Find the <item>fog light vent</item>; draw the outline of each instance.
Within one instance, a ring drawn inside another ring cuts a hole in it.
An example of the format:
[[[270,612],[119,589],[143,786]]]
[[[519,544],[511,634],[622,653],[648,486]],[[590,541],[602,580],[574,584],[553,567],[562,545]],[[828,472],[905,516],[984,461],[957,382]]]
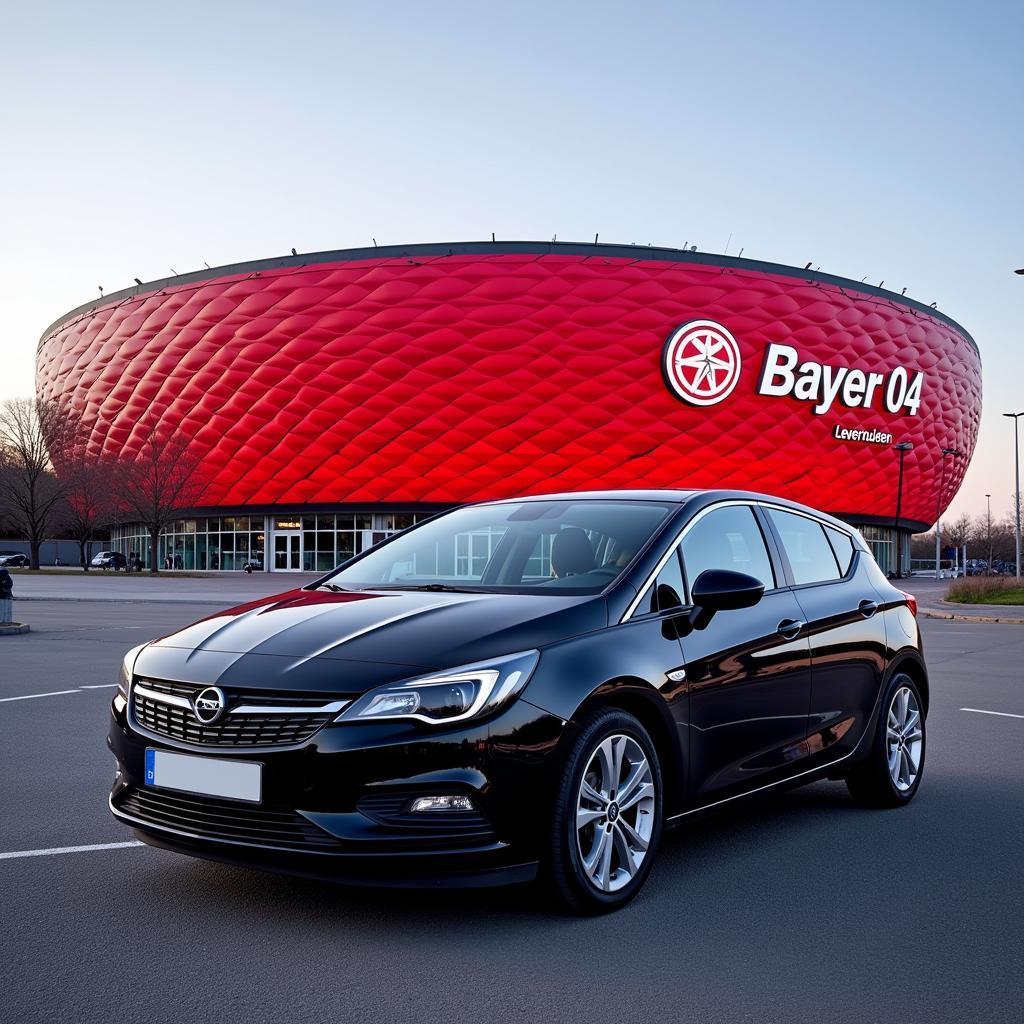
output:
[[[412,803],[410,809],[411,813],[452,812],[472,812],[476,809],[471,799],[467,796],[447,794],[445,795],[432,795],[416,798]]]

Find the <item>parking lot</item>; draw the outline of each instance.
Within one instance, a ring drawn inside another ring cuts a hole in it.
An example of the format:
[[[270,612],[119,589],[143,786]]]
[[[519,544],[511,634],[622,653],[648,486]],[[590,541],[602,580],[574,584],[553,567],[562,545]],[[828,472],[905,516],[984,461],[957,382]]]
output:
[[[551,912],[532,890],[421,892],[343,888],[196,861],[142,846],[105,809],[113,762],[104,744],[107,710],[124,650],[235,601],[280,587],[280,580],[260,576],[234,581],[124,581],[86,601],[58,599],[72,588],[26,581],[16,613],[33,627],[26,636],[0,638],[0,885],[4,955],[0,964],[4,1019],[13,1021],[346,1020],[815,1021],[1020,1021],[1024,975],[1024,627],[922,619],[933,686],[926,777],[919,797],[904,811],[869,811],[853,807],[841,783],[824,783],[765,798],[668,835],[649,883],[635,902],[617,915],[578,920]]]

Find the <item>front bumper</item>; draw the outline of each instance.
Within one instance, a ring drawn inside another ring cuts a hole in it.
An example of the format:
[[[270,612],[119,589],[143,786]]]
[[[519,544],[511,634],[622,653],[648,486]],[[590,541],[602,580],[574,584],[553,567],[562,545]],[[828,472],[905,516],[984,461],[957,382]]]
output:
[[[338,881],[407,886],[481,886],[527,881],[535,876],[546,827],[557,750],[565,728],[562,721],[520,699],[495,718],[468,728],[446,730],[404,722],[328,725],[301,745],[284,749],[187,745],[144,730],[113,707],[108,743],[120,769],[109,798],[110,811],[149,844],[201,858]],[[261,762],[264,798],[259,806],[145,785],[145,753],[148,747],[209,757]],[[456,793],[470,796],[478,813],[408,814],[411,798],[428,793]]]

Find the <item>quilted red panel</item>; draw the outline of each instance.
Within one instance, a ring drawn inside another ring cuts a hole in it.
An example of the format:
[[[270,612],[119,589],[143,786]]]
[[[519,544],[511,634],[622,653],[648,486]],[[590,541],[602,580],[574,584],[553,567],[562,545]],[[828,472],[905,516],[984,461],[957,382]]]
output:
[[[956,493],[975,445],[981,406],[981,361],[972,343],[946,321],[889,297],[731,262],[715,265],[598,255],[498,253],[406,258],[389,255],[230,273],[121,296],[63,320],[41,341],[37,364],[37,391],[86,419],[96,449],[129,455],[154,422],[161,432],[185,434],[200,455],[205,506],[312,503],[349,504],[444,502],[592,487],[743,487],[783,495],[838,513],[892,516],[895,506],[896,454],[886,445],[837,441],[834,426],[884,430],[916,446],[907,459],[903,515],[926,524],[935,518],[941,446],[958,447],[968,458],[948,461],[940,507]],[[756,393],[765,348],[773,341],[792,345],[804,359],[886,373],[898,365],[926,374],[917,416],[842,407],[814,416],[810,403]],[[735,388],[721,403],[702,407],[680,401],[662,379],[662,349],[671,330],[693,319],[714,320],[735,338],[743,363]]]

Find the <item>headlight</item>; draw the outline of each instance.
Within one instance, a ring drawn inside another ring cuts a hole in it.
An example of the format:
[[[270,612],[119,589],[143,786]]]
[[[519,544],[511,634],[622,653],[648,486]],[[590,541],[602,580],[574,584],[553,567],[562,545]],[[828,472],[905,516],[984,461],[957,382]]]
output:
[[[135,662],[139,654],[147,645],[143,644],[133,648],[127,652],[123,659],[120,672],[120,676],[118,684],[118,693],[127,701],[129,689]]]
[[[436,725],[458,722],[492,711],[508,703],[526,685],[539,659],[539,651],[530,651],[459,668],[370,691],[355,701],[338,717],[337,721],[393,719],[413,719]]]

